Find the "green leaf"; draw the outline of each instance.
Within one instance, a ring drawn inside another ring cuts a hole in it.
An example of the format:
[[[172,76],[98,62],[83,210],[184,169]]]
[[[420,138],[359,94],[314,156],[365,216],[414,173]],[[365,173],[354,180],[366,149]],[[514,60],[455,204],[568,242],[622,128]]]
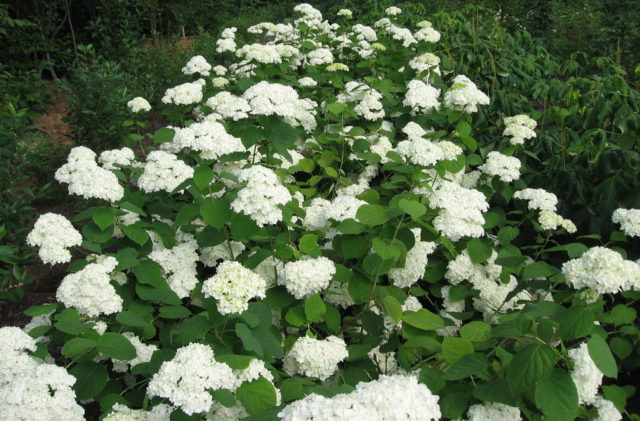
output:
[[[242,403],[245,409],[250,415],[259,413],[263,411],[267,410],[276,406],[276,392],[272,383],[263,377],[261,377],[256,380],[251,382],[245,382],[237,389],[236,394],[237,399]]]
[[[145,327],[150,324],[143,316],[139,314],[132,311],[122,311],[116,315],[116,320],[120,323],[127,326],[140,327]]]
[[[398,203],[398,205],[405,213],[409,214],[412,218],[417,219],[424,215],[426,212],[426,207],[418,201],[412,200],[401,199]]]
[[[358,222],[351,218],[342,221],[336,226],[336,230],[344,234],[359,234],[366,230],[366,226],[363,224]]]
[[[510,244],[513,240],[517,238],[520,232],[518,228],[510,226],[506,226],[501,228],[497,235],[499,241],[502,245],[506,245]]]
[[[254,352],[260,356],[264,355],[264,351],[262,346],[259,340],[255,338],[253,334],[247,325],[243,323],[237,323],[235,327],[235,331],[236,335],[240,338],[244,347],[247,351]]]
[[[450,337],[448,336],[443,339],[442,347],[442,351],[443,357],[449,364],[453,364],[465,355],[470,354],[474,352],[474,348],[472,343],[466,339],[455,337]]]
[[[209,330],[210,326],[209,321],[204,315],[195,315],[182,322],[178,328],[174,331],[177,336],[177,340],[180,344],[185,345],[204,337]]]
[[[534,386],[536,382],[550,373],[557,359],[557,355],[553,349],[546,345],[536,343],[528,345],[517,352],[512,359],[507,370],[507,380],[510,389],[515,396],[522,393]]]
[[[635,309],[623,304],[619,304],[614,306],[609,313],[605,313],[600,319],[601,322],[617,325],[631,324],[636,320],[637,314]]]
[[[589,335],[593,329],[595,319],[594,314],[591,310],[585,309],[583,305],[575,305],[569,308],[561,310],[557,318],[559,323],[559,332],[563,340],[568,340],[580,338]]]
[[[507,384],[506,380],[500,378],[496,378],[484,383],[478,384],[474,390],[474,397],[482,401],[502,403],[503,404],[511,406],[517,406],[516,400],[512,395]]]
[[[113,208],[107,207],[98,207],[93,209],[92,215],[92,219],[99,228],[103,231],[114,223],[115,219],[115,212]]]
[[[214,177],[214,173],[212,169],[208,167],[197,167],[194,171],[193,179],[194,183],[198,189],[203,190],[209,186],[212,181]]]
[[[492,337],[503,338],[518,338],[525,335],[529,331],[533,325],[533,319],[527,317],[521,316],[517,318],[497,325],[492,328],[491,335]]]
[[[95,348],[97,344],[92,340],[83,338],[79,338],[75,337],[66,342],[61,351],[64,356],[68,358],[72,359],[82,354]]]
[[[130,239],[134,242],[141,246],[142,246],[149,240],[149,236],[147,232],[143,228],[136,224],[130,225],[124,225],[120,224],[119,227],[126,237]]]
[[[165,283],[163,275],[163,270],[161,266],[156,262],[147,258],[146,260],[140,261],[139,263],[133,270],[134,273],[138,282],[144,284],[151,285],[157,287]]]
[[[578,395],[576,386],[570,375],[566,371],[559,369],[553,369],[547,376],[539,380],[535,389],[535,400],[536,404],[546,416],[549,421],[567,421],[574,420],[578,412]]]
[[[57,302],[52,304],[47,304],[43,305],[33,306],[24,311],[24,314],[31,317],[35,317],[43,315],[46,315],[51,313],[57,309],[59,305]]]
[[[483,370],[487,367],[488,363],[486,353],[473,353],[464,355],[459,359],[444,373],[443,378],[446,380],[460,380],[476,374]]]
[[[445,324],[443,319],[439,316],[425,309],[421,309],[415,312],[411,311],[403,313],[402,319],[405,323],[423,330],[435,330],[443,328]]]
[[[371,226],[381,225],[388,221],[386,210],[385,206],[366,204],[359,207],[357,211],[356,216],[361,222]]]
[[[617,378],[617,373],[618,371],[615,359],[611,352],[611,351],[605,340],[601,336],[593,335],[587,344],[589,353],[593,361],[598,368],[606,377]]]
[[[76,393],[76,399],[81,400],[87,400],[92,399],[102,392],[106,385],[109,378],[106,365],[102,364],[98,364],[91,362],[83,362],[69,369],[69,373],[77,379],[75,385],[74,383],[73,388]]]
[[[138,256],[139,254],[137,250],[131,247],[119,249],[115,256],[118,262],[116,269],[120,271],[128,269],[138,265]]]
[[[97,347],[100,353],[106,356],[114,359],[127,361],[135,358],[137,354],[135,348],[126,337],[118,333],[112,332],[105,332],[98,340]]]
[[[229,220],[232,214],[229,203],[225,199],[207,198],[202,203],[200,209],[200,214],[206,223],[220,230]]]
[[[431,392],[436,393],[443,389],[445,387],[446,383],[443,378],[443,374],[440,370],[433,368],[425,364],[420,371],[419,377],[419,381],[427,386]]]
[[[525,267],[522,275],[524,280],[536,278],[546,278],[558,272],[558,270],[545,262],[535,262],[530,264]]]
[[[289,148],[293,147],[298,137],[298,131],[290,125],[276,118],[271,118],[265,126],[266,137],[273,146],[276,152],[283,156],[291,162],[291,157],[288,151]]]
[[[160,128],[155,132],[153,136],[153,140],[155,144],[159,144],[163,143],[170,142],[172,141],[175,134],[175,130],[174,129],[166,128]]]
[[[340,115],[343,111],[347,109],[348,105],[344,103],[332,103],[327,105],[327,109],[332,113],[336,115]]]
[[[173,306],[166,306],[160,307],[159,312],[159,317],[167,319],[178,319],[185,318],[191,315],[191,311],[184,307],[179,305]]]
[[[318,235],[309,233],[304,235],[300,238],[299,245],[299,250],[304,253],[313,257],[317,257],[321,254],[317,243]]]
[[[236,405],[236,400],[232,392],[226,389],[217,389],[219,390],[214,390],[210,392],[214,400],[215,400],[225,407],[230,408]]]
[[[339,250],[341,250],[342,254],[345,259],[353,259],[361,257],[368,251],[370,247],[370,243],[365,237],[356,235],[344,235],[339,237]]]
[[[403,311],[401,305],[395,297],[391,295],[387,295],[383,300],[383,304],[386,312],[389,317],[396,323],[402,321]]]
[[[455,130],[462,136],[469,136],[471,132],[471,126],[465,121],[462,120],[457,123]]]
[[[307,319],[311,322],[315,322],[320,320],[326,311],[326,307],[320,295],[316,294],[309,297],[305,300],[304,307],[304,311]]]
[[[231,354],[227,354],[219,355],[215,354],[215,359],[219,362],[229,365],[232,369],[237,370],[243,369],[247,368],[255,357],[246,355]]]
[[[473,263],[483,263],[488,260],[491,256],[493,250],[490,244],[478,238],[474,238],[469,240],[467,244],[467,249],[470,258]]]
[[[479,342],[488,340],[490,337],[491,329],[491,325],[485,322],[481,321],[473,321],[464,325],[460,329],[460,336],[463,338],[473,342]]]

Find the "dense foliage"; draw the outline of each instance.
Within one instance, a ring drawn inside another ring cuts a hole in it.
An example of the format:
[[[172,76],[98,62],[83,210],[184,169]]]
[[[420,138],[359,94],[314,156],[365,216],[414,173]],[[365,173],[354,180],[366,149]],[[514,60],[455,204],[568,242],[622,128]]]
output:
[[[403,26],[404,13],[395,6],[383,10],[387,16],[374,22],[360,21],[350,10],[339,10],[329,23],[312,6],[302,3],[292,24],[254,24],[242,36],[237,28],[226,28],[215,43],[216,55],[193,57],[181,64],[183,81],[165,91],[159,102],[137,97],[127,103],[131,115],[115,127],[128,130],[129,147],[96,152],[76,146],[54,176],[73,195],[89,199],[91,206],[70,220],[53,212],[41,215],[27,238],[47,265],[71,262],[53,303],[26,310],[34,319],[25,329],[1,328],[0,410],[15,419],[83,418],[169,420],[196,419],[220,420],[461,419],[475,420],[558,419],[635,419],[633,376],[637,375],[639,334],[633,304],[640,296],[640,210],[612,201],[613,211],[597,217],[616,224],[606,235],[577,236],[588,229],[574,215],[555,177],[563,168],[622,150],[637,157],[637,145],[623,143],[627,130],[637,130],[635,93],[620,79],[615,91],[594,92],[585,104],[574,92],[598,81],[572,74],[561,87],[545,79],[533,57],[546,56],[523,32],[511,38],[500,28],[485,30],[480,14],[468,25],[461,14],[441,14]],[[615,127],[624,126],[599,150],[589,135],[611,117],[588,114],[608,101],[616,104]],[[170,123],[152,132],[142,116],[158,111]],[[493,59],[490,69],[471,53],[483,50]],[[574,130],[592,141],[564,144]],[[472,42],[465,55],[452,55],[471,37]],[[497,51],[512,48],[511,61]],[[621,174],[627,184],[638,174]],[[550,58],[542,66],[557,66]],[[584,117],[588,125],[575,128]]]

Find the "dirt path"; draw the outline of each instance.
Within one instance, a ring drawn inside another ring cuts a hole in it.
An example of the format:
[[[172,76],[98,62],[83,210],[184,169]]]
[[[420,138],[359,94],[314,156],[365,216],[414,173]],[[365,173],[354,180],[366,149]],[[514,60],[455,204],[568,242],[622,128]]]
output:
[[[73,144],[71,127],[62,120],[68,112],[68,107],[61,92],[53,81],[47,88],[53,90],[52,103],[48,105],[45,112],[34,120],[34,126],[49,138],[55,143],[67,145]]]

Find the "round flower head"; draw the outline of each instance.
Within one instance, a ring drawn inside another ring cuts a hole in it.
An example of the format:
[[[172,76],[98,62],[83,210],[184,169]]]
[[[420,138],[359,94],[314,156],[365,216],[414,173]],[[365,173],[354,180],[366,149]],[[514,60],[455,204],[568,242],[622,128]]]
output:
[[[304,298],[320,292],[328,287],[331,280],[336,271],[335,264],[329,259],[325,257],[318,257],[286,263],[281,277],[279,277],[278,282],[286,287],[288,291],[298,299]]]
[[[163,151],[152,151],[147,157],[143,173],[138,180],[138,185],[140,189],[148,193],[163,190],[170,193],[184,181],[193,176],[194,170],[174,155]]]
[[[189,105],[197,103],[201,101],[203,96],[203,86],[206,82],[202,79],[191,83],[186,83],[167,89],[163,98],[162,97],[162,102],[166,104]]]
[[[212,67],[206,60],[202,55],[198,55],[193,57],[192,57],[182,69],[182,72],[187,75],[198,73],[203,76],[209,76]]]
[[[520,178],[520,169],[521,163],[519,159],[501,154],[500,152],[492,151],[487,156],[487,160],[479,169],[486,174],[492,176],[497,176],[502,181],[507,182],[511,182]]]
[[[513,145],[519,145],[524,144],[525,139],[536,137],[536,134],[534,130],[537,124],[536,121],[526,115],[522,114],[511,117],[504,117],[505,129],[502,135],[511,137],[510,142]]]
[[[452,86],[445,94],[444,103],[446,107],[463,111],[469,113],[477,112],[477,105],[486,105],[490,102],[489,97],[477,88],[475,84],[470,79],[463,75],[459,75],[454,78]]]
[[[393,6],[391,7],[387,7],[389,8],[385,9],[385,14],[389,15],[390,16],[394,16],[398,15],[402,13],[402,11],[400,8]]]
[[[535,189],[527,188],[514,193],[516,194],[512,197],[528,201],[528,205],[530,209],[544,210],[551,211],[555,211],[557,206],[558,200],[555,194],[548,192],[543,189]]]
[[[308,337],[302,337],[297,340],[291,349],[284,358],[284,369],[289,375],[299,374],[324,380],[330,377],[337,369],[337,364],[347,358],[348,354],[344,340],[335,336],[331,336],[323,340],[319,340]]]
[[[221,314],[242,313],[247,310],[249,301],[253,298],[264,298],[267,285],[264,279],[254,272],[244,267],[240,263],[233,261],[225,261],[218,266],[216,275],[208,279],[204,282],[202,290],[205,297],[212,297],[216,299],[218,303],[217,309]]]
[[[626,260],[617,252],[604,247],[593,247],[587,251],[579,258],[570,260],[562,265],[562,272],[566,278],[567,283],[576,289],[589,288],[602,294],[607,293],[616,293],[620,291],[635,290],[640,290],[640,266],[631,260]]]
[[[348,9],[341,9],[337,12],[337,16],[342,16],[348,19],[352,18],[352,11]]]
[[[65,263],[71,261],[71,253],[66,249],[73,246],[79,246],[82,242],[82,236],[64,216],[52,213],[47,213],[40,216],[34,225],[34,227],[27,237],[27,243],[32,246],[39,246],[39,256],[44,263],[54,264],[59,263]]]
[[[620,224],[621,228],[626,234],[632,237],[640,237],[640,209],[628,209],[620,208],[616,209],[612,215],[612,221],[617,224]]]
[[[151,106],[147,100],[145,98],[141,97],[135,97],[127,103],[127,105],[132,112],[135,113],[144,112],[148,112],[151,110]]]

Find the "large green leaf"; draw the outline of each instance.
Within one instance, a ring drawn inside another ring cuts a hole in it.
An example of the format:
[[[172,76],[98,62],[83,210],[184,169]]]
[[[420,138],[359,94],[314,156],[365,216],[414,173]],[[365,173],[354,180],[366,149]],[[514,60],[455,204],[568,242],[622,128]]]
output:
[[[535,400],[536,404],[546,416],[549,421],[567,421],[574,420],[578,411],[578,393],[574,382],[568,372],[560,369],[553,369],[549,374],[538,382],[535,389]]]
[[[220,230],[229,220],[232,214],[230,207],[229,202],[223,199],[211,198],[207,198],[202,203],[200,209],[200,214],[206,223]]]
[[[487,367],[488,363],[486,354],[478,352],[464,355],[459,359],[444,373],[443,378],[446,380],[460,380],[476,374],[483,370]]]
[[[73,387],[76,393],[76,398],[79,400],[88,400],[97,396],[105,387],[109,378],[106,366],[103,364],[97,364],[93,362],[84,362],[72,367],[68,372],[76,378],[76,382]]]
[[[593,335],[587,344],[589,353],[595,364],[602,373],[608,377],[617,378],[618,371],[616,362],[614,356],[613,356],[609,347],[604,339],[597,335]]]
[[[257,380],[250,382],[245,382],[237,389],[236,394],[237,399],[241,402],[246,410],[250,414],[256,414],[276,406],[276,392],[272,383],[263,377],[259,377]]]
[[[120,334],[115,332],[106,332],[99,339],[97,345],[98,350],[104,355],[118,360],[132,360],[137,356],[135,348],[127,338]]]
[[[507,381],[512,392],[515,395],[522,393],[534,386],[538,381],[549,374],[553,368],[557,360],[557,354],[550,346],[538,343],[528,345],[517,352],[512,359],[507,370]]]
[[[444,320],[439,316],[425,309],[421,309],[414,312],[413,311],[405,312],[403,315],[402,320],[406,323],[417,328],[425,330],[433,330],[440,329],[444,327]]]

